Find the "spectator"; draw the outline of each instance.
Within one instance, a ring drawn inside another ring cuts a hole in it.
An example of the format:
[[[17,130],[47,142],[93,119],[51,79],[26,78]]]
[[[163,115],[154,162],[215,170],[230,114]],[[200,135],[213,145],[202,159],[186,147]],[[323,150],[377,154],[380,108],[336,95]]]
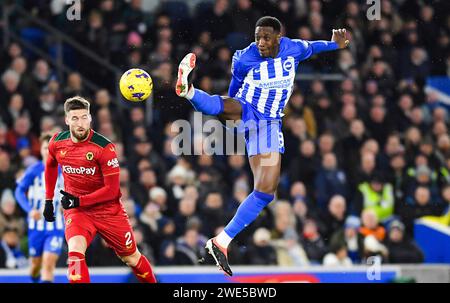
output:
[[[348,186],[346,176],[344,172],[337,167],[337,162],[335,154],[331,153],[328,153],[323,156],[322,166],[315,179],[316,197],[317,202],[317,206],[320,211],[326,211],[328,202],[333,195],[339,194],[347,198],[348,190]]]
[[[426,216],[436,216],[442,214],[443,205],[439,206],[432,202],[431,197],[430,189],[425,186],[418,186],[415,191],[414,196],[414,203],[408,203],[401,208],[400,215],[406,226],[405,232],[409,235],[413,235],[413,228],[414,220],[421,217]]]
[[[358,187],[358,191],[353,202],[354,214],[359,215],[364,210],[370,209],[374,211],[378,220],[383,222],[389,219],[393,215],[394,207],[394,194],[392,185],[386,182],[384,176],[382,176],[380,172],[375,172],[368,181],[362,183]]]
[[[4,190],[1,194],[0,201],[0,235],[2,231],[8,226],[12,228],[17,232],[19,237],[21,237],[24,235],[25,227],[25,222],[24,218],[20,216],[19,212],[20,210],[16,206],[16,202],[12,190],[8,188]]]
[[[406,195],[407,195],[406,199],[409,204],[413,201],[415,193],[417,187],[422,186],[427,187],[430,191],[432,203],[437,205],[441,204],[437,182],[437,174],[430,169],[428,165],[424,162],[425,163],[418,163],[416,169],[412,168],[408,169],[408,174],[410,178],[408,183]]]
[[[323,225],[322,229],[321,234],[325,242],[329,243],[333,232],[342,228],[344,225],[346,217],[346,201],[344,197],[339,195],[334,195],[330,200],[328,206],[327,212],[323,213],[320,218]]]
[[[36,157],[40,157],[40,145],[37,136],[30,132],[31,128],[31,122],[28,116],[20,116],[15,120],[14,124],[14,128],[9,131],[7,135],[8,144],[17,151],[19,142],[25,140],[30,147],[32,154]]]
[[[303,265],[309,264],[308,258],[304,250],[299,241],[299,236],[295,228],[295,218],[292,213],[292,208],[289,202],[283,201],[279,201],[273,205],[274,219],[274,227],[271,232],[272,244],[276,250],[277,256],[277,263],[282,266]]]
[[[246,199],[250,192],[249,185],[248,187],[247,181],[245,178],[241,178],[234,183],[233,190],[233,197],[230,199],[228,201],[224,207],[226,212],[231,212],[231,213],[235,212],[241,203]]]
[[[254,33],[249,29],[252,29],[261,15],[258,10],[252,7],[253,6],[252,1],[248,0],[238,0],[232,10],[231,10],[233,29],[234,32],[240,32],[246,35],[247,41],[251,41],[253,37]]]
[[[367,182],[370,180],[376,169],[376,155],[370,152],[365,152],[360,155],[359,167],[355,177],[355,189],[357,189],[358,185],[362,183]]]
[[[315,221],[310,219],[305,222],[304,228],[303,226],[302,245],[307,255],[309,260],[313,263],[320,264],[328,249],[325,243],[320,235],[318,231],[317,225]]]
[[[276,252],[274,248],[270,243],[270,232],[265,228],[261,227],[256,230],[253,235],[253,242],[249,246],[247,252],[247,256],[248,264],[257,265],[277,265],[277,256]]]
[[[380,146],[384,146],[389,133],[391,132],[392,128],[390,124],[389,120],[386,114],[386,109],[382,106],[372,106],[370,110],[370,117],[366,124],[368,129],[370,132],[372,137],[377,141]]]
[[[12,95],[11,96],[7,107],[3,113],[1,111],[0,114],[1,114],[0,119],[10,128],[13,126],[16,119],[23,115],[23,116],[28,115],[29,115],[29,112],[25,106],[23,96],[17,93]]]
[[[362,120],[354,119],[350,125],[350,132],[348,137],[344,138],[339,142],[341,146],[341,150],[345,151],[346,155],[341,165],[348,175],[350,180],[354,180],[356,176],[355,162],[357,164],[360,160],[360,155],[359,151],[363,145],[365,141],[369,138],[367,132],[366,134],[365,126]]]
[[[300,181],[304,183],[307,191],[311,193],[314,192],[314,181],[316,177],[318,170],[320,161],[316,154],[316,149],[313,141],[309,140],[304,140],[300,145],[300,153],[297,157],[293,159],[289,166],[289,178],[290,182]]]
[[[79,95],[81,96],[86,95],[86,93],[84,89],[83,84],[82,78],[80,74],[76,72],[72,72],[74,73],[69,74],[67,78],[67,84],[65,88],[63,90],[64,99]]]
[[[348,216],[345,221],[344,227],[334,232],[331,238],[330,243],[330,247],[346,247],[348,256],[354,264],[360,263],[361,259],[361,254],[362,250],[361,246],[362,244],[359,238],[359,229],[361,224],[359,218],[355,216]]]
[[[17,229],[13,227],[6,227],[2,234],[0,245],[0,268],[12,269],[27,268],[28,266],[28,261],[27,259],[20,249],[20,237],[19,233]]]
[[[200,217],[202,224],[202,228],[201,233],[208,237],[214,237],[214,230],[221,226],[225,226],[229,219],[230,219],[224,209],[223,200],[222,195],[218,192],[212,192],[208,193],[202,206],[200,210]]]
[[[47,86],[52,76],[52,72],[48,64],[45,60],[41,59],[40,59],[36,61],[35,66],[32,73],[34,84],[37,88],[37,90],[41,90],[46,86]]]
[[[188,178],[189,178],[187,169],[180,165],[176,165],[169,171],[168,175],[170,190],[169,195],[173,195],[174,199],[176,200],[180,200],[183,196],[184,192],[184,188],[187,186]]]
[[[205,247],[207,238],[199,233],[198,227],[190,226],[188,225],[185,232],[182,237],[178,238],[176,242],[175,253],[175,263],[178,265],[194,265],[194,266],[199,264],[198,260],[206,256]]]
[[[130,192],[132,196],[136,198],[138,204],[142,206],[148,201],[149,192],[152,188],[157,186],[157,181],[155,172],[151,169],[146,169],[141,172],[139,179],[139,183],[137,184],[133,182],[131,185]]]
[[[336,246],[331,246],[331,252],[325,255],[324,259],[323,260],[323,265],[326,266],[351,266],[352,264],[352,260],[348,257],[347,248],[344,243],[344,245]]]
[[[176,234],[177,236],[181,236],[185,231],[188,220],[193,217],[196,216],[196,206],[197,200],[190,197],[184,197],[184,198],[180,200],[177,213],[175,214],[174,223],[175,221],[176,230]]]
[[[393,189],[395,198],[394,207],[394,214],[398,214],[404,202],[405,202],[408,179],[406,171],[406,164],[405,157],[404,153],[397,153],[391,157],[390,162],[390,174],[389,172],[390,177],[388,182],[393,185]]]
[[[0,192],[4,192],[7,188],[14,188],[15,186],[15,177],[13,168],[11,164],[11,160],[9,155],[8,153],[1,150],[0,151],[0,178],[3,182],[0,182]]]
[[[286,115],[285,120],[292,115],[299,116],[305,121],[307,133],[310,138],[314,139],[317,135],[317,130],[316,121],[313,110],[309,106],[305,104],[305,100],[304,97],[299,90],[294,90],[291,96],[290,100],[286,109]]]
[[[16,93],[22,93],[19,89],[20,77],[18,73],[13,70],[9,69],[10,70],[7,70],[2,74],[0,86],[0,95],[5,97],[3,98],[6,98],[2,100],[0,104],[2,108],[6,108],[7,105],[5,101],[10,99],[11,96]]]
[[[142,231],[142,235],[145,240],[145,242],[151,245],[154,252],[159,251],[159,247],[161,243],[162,234],[159,228],[160,226],[159,221],[163,220],[164,218],[160,211],[159,207],[155,202],[149,201],[146,205],[143,211],[139,217],[139,226]]]
[[[211,32],[211,39],[216,40],[224,39],[229,32],[233,28],[232,24],[232,20],[231,16],[229,12],[229,0],[216,0],[212,8],[206,10],[195,18],[200,21],[198,23],[199,27],[197,31],[207,30]]]
[[[368,209],[364,210],[361,216],[362,220],[362,225],[359,230],[359,248],[363,250],[361,252],[363,263],[367,262],[369,257],[378,257],[385,261],[388,255],[388,252],[385,246],[382,244],[385,239],[386,235],[386,231],[384,227],[379,224],[377,216],[374,210]]]
[[[154,187],[149,190],[149,196],[150,200],[154,202],[158,205],[160,210],[162,214],[167,215],[171,215],[169,212],[167,202],[167,194],[165,190],[161,187]]]
[[[423,253],[413,240],[406,239],[404,234],[405,228],[404,224],[400,220],[395,220],[390,223],[389,227],[388,238],[386,242],[386,246],[389,252],[388,263],[399,264],[421,263],[424,261],[424,257]]]

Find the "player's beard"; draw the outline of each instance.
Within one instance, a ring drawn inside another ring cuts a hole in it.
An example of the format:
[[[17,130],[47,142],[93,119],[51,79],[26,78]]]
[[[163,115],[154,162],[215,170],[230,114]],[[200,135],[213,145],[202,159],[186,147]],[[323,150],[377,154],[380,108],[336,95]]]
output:
[[[88,137],[90,130],[90,128],[87,129],[83,131],[82,132],[80,127],[79,129],[71,130],[71,135],[79,141],[83,141]]]

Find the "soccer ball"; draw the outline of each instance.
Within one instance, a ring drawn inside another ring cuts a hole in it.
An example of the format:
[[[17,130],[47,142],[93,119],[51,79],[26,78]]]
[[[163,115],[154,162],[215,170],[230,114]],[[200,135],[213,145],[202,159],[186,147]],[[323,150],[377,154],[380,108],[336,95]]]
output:
[[[121,76],[119,86],[122,94],[124,98],[130,101],[134,102],[138,102],[145,101],[149,97],[151,93],[153,88],[153,84],[152,79],[149,74],[145,71],[141,69],[134,68],[128,70]]]

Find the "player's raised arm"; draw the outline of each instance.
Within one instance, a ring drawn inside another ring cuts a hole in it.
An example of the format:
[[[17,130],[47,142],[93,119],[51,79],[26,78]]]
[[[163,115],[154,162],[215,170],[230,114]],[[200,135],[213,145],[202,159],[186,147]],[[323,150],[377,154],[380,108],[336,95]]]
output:
[[[64,191],[60,191],[63,195],[61,202],[64,209],[68,209],[78,207],[83,207],[105,202],[119,198],[120,190],[120,171],[119,164],[115,150],[114,145],[111,143],[104,147],[101,157],[98,159],[100,165],[103,177],[104,186],[91,193],[78,197]]]
[[[346,37],[346,29],[333,29],[331,41],[321,40],[309,41],[297,39],[292,40],[296,42],[299,48],[299,60],[301,61],[307,59],[313,55],[324,52],[329,51],[333,51],[339,49],[345,48],[349,45],[349,41]]]
[[[339,49],[345,48],[349,45],[349,41],[347,38],[346,33],[346,29],[336,29],[338,30],[333,29],[332,33],[332,37],[331,41],[336,42],[338,45]]]

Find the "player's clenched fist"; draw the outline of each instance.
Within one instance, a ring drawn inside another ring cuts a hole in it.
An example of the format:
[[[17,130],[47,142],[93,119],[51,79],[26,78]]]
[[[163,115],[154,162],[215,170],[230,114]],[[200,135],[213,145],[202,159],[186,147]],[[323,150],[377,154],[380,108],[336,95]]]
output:
[[[54,210],[53,201],[51,200],[45,200],[45,205],[43,213],[44,217],[47,222],[53,222],[55,221]]]
[[[73,195],[62,190],[60,192],[63,196],[61,199],[61,204],[64,209],[69,209],[77,207],[80,205],[79,200],[79,198],[74,196]]]
[[[346,36],[346,29],[336,29],[338,30],[333,29],[332,34],[332,38],[331,40],[337,43],[339,47],[340,48],[344,48],[348,46],[349,45],[349,41]]]

